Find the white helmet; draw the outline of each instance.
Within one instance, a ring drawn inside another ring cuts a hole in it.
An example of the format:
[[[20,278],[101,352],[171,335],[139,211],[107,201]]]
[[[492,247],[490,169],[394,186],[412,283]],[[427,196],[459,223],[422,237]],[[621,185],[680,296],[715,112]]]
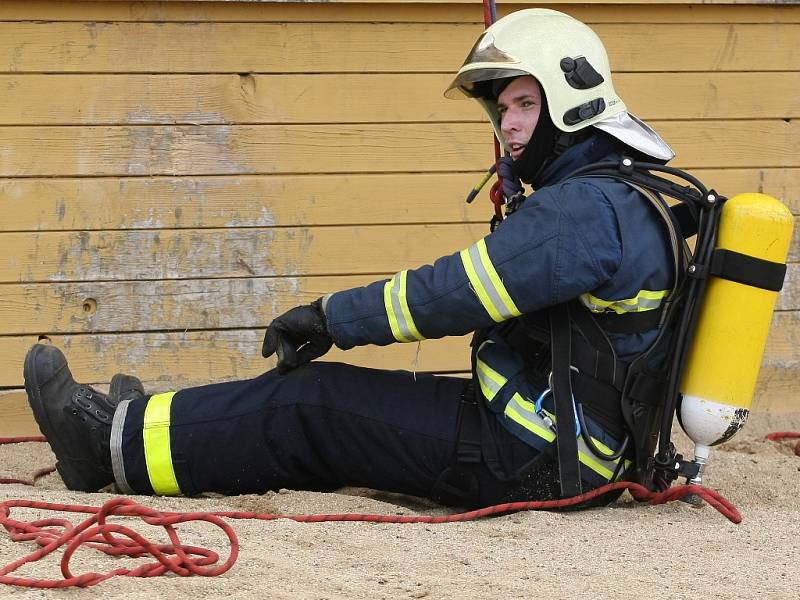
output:
[[[493,24],[481,35],[445,94],[449,98],[464,96],[477,99],[488,114],[498,139],[504,145],[496,103],[496,94],[492,94],[490,81],[529,74],[538,80],[547,99],[550,116],[555,127],[564,132],[571,133],[593,125],[648,156],[665,161],[672,159],[675,154],[659,135],[642,121],[627,112],[625,104],[617,95],[613,87],[607,54],[602,42],[592,29],[566,14],[547,9],[527,9],[512,13]]]

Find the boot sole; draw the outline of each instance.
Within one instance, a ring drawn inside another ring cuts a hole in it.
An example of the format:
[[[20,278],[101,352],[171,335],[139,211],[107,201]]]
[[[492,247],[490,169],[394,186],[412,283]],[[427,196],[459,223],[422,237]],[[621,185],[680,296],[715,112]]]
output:
[[[28,396],[29,402],[40,430],[56,456],[68,456],[69,453],[58,440],[55,430],[50,420],[41,397],[39,383],[35,375],[35,366],[36,358],[45,346],[36,345],[31,349],[25,359],[24,368],[25,389]],[[93,491],[87,484],[86,479],[68,463],[59,459],[55,465],[68,490]]]

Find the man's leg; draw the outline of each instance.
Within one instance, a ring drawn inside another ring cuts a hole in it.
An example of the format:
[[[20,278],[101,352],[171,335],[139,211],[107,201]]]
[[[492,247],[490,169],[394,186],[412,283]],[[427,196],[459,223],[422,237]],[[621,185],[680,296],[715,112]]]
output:
[[[36,345],[26,359],[26,385],[37,420],[58,457],[62,475],[69,488],[93,491],[115,480],[124,492],[190,495],[206,491],[226,493],[255,493],[282,488],[329,490],[346,485],[359,486],[436,498],[450,503],[471,506],[509,500],[549,497],[554,473],[545,467],[537,478],[520,487],[520,481],[498,481],[484,463],[471,466],[479,486],[463,497],[442,496],[436,485],[443,472],[452,464],[458,436],[465,380],[397,371],[383,371],[325,362],[311,363],[281,376],[273,370],[254,379],[193,388],[147,397],[132,389],[116,407],[112,400],[113,427],[102,409],[99,423],[87,417],[97,416],[94,405],[79,402],[89,393],[103,404],[105,396],[74,382],[62,354],[54,347]],[[537,452],[507,432],[491,415],[484,415],[489,431],[484,443],[493,445],[504,471],[511,472],[535,458]]]
[[[177,391],[173,396],[160,395],[122,403],[115,416],[111,444],[117,482],[127,491],[142,493],[180,493],[188,495],[209,491],[224,493],[255,493],[282,488],[325,490],[350,485],[428,496],[441,471],[447,466],[456,440],[461,397],[465,380],[363,368],[337,363],[314,362],[282,375],[273,370],[251,380],[223,383]]]

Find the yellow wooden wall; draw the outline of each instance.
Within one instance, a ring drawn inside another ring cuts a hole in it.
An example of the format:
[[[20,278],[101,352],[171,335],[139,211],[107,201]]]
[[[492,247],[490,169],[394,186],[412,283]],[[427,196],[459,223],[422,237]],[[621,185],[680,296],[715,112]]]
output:
[[[467,208],[462,197],[492,160],[491,131],[474,103],[444,100],[441,93],[482,28],[481,5],[473,1],[404,3],[78,2],[4,0],[0,5],[0,435],[36,431],[24,402],[22,363],[27,348],[43,335],[65,350],[77,379],[103,385],[118,370],[136,373],[153,391],[253,375],[273,365],[258,355],[264,327],[278,313],[330,291],[363,283],[464,247],[486,233],[487,199]],[[778,3],[555,3],[551,5],[590,23],[607,43],[619,91],[631,110],[654,125],[679,153],[674,165],[690,169],[726,195],[752,189],[774,194],[800,214],[800,7]],[[759,386],[757,407],[791,408],[800,365],[800,245],[795,237],[786,288],[780,299]],[[454,339],[332,353],[332,357],[372,366],[458,373],[468,365],[465,339]],[[500,14],[523,5],[500,4]]]

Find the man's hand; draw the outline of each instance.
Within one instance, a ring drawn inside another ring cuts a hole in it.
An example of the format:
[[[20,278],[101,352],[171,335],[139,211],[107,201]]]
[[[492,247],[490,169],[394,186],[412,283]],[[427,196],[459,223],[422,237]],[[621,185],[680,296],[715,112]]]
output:
[[[497,167],[498,175],[502,178],[503,194],[507,202],[519,199],[524,193],[524,189],[520,180],[514,168],[514,160],[509,156],[502,156],[498,162]]]
[[[266,358],[277,352],[277,367],[279,372],[284,373],[323,355],[332,347],[333,341],[327,329],[326,319],[322,307],[321,298],[308,305],[298,306],[278,317],[267,327],[262,348],[262,356]]]

